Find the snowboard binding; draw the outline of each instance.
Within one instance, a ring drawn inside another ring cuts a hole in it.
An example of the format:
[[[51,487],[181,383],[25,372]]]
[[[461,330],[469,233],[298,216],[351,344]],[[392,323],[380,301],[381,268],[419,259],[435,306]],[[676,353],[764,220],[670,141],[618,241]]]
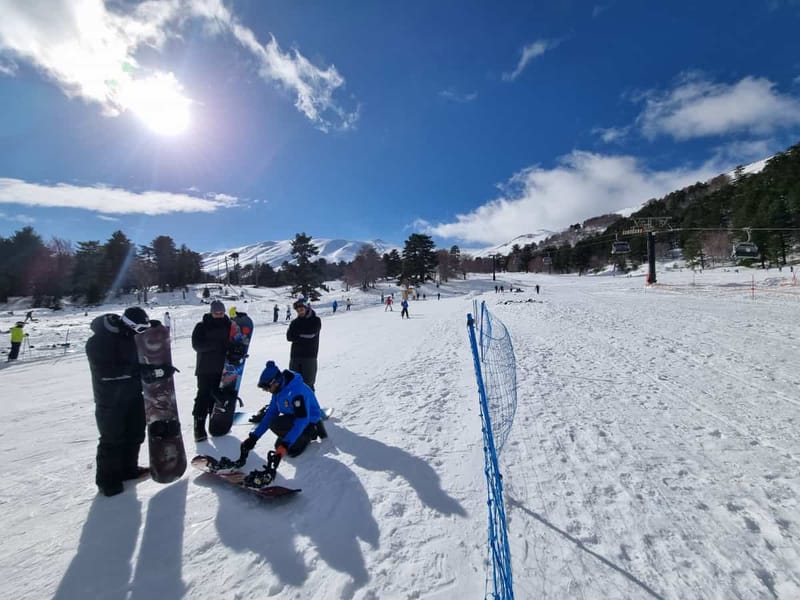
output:
[[[267,459],[267,464],[260,469],[250,472],[243,480],[243,484],[247,487],[260,489],[269,486],[274,480],[276,476],[277,468],[281,460],[281,455],[273,451],[269,451]]]

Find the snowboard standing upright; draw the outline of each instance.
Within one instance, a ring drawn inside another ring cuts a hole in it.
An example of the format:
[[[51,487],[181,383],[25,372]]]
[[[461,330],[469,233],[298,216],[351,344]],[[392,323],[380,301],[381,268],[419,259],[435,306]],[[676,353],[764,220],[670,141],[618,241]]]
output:
[[[178,413],[173,376],[175,370],[172,364],[169,330],[161,325],[156,325],[135,337],[141,371],[150,458],[150,472],[152,479],[160,483],[168,483],[180,478],[185,471],[187,464]]]
[[[213,436],[219,436],[227,434],[232,428],[241,380],[254,327],[252,319],[245,313],[237,312],[236,316],[231,319],[230,344],[223,369],[219,390],[213,391],[214,405],[209,420],[209,433]]]

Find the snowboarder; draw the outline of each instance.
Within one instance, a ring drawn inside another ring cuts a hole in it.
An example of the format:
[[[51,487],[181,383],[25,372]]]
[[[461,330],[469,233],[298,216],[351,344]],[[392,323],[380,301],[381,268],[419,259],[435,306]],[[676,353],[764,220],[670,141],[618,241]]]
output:
[[[273,322],[277,322],[278,321],[279,313],[279,308],[277,304],[277,302],[274,306],[273,313]]]
[[[297,317],[291,321],[286,334],[287,339],[291,344],[289,369],[302,376],[304,382],[313,392],[318,366],[317,359],[319,347],[319,336],[321,329],[321,321],[305,298],[301,298],[295,301],[293,305],[297,313]],[[265,406],[250,418],[250,422],[260,422],[269,406]]]
[[[17,321],[14,327],[11,327],[9,331],[11,340],[11,349],[8,355],[7,359],[9,362],[17,359],[18,357],[21,345],[24,339],[30,335],[23,331],[25,323],[24,321]]]
[[[244,464],[249,453],[264,433],[270,428],[278,437],[275,442],[275,453],[269,452],[267,470],[267,484],[274,479],[275,471],[282,457],[288,454],[291,458],[301,454],[312,440],[327,438],[327,433],[322,422],[322,413],[317,399],[313,390],[305,384],[301,375],[290,370],[280,370],[273,360],[269,360],[259,378],[258,387],[272,394],[271,399],[259,423],[241,444],[238,463]]]
[[[194,433],[195,441],[202,441],[208,438],[205,427],[206,419],[213,408],[214,400],[211,393],[219,388],[223,369],[229,344],[231,321],[225,313],[224,304],[218,300],[213,300],[210,305],[210,312],[204,315],[202,321],[195,326],[192,335],[192,347],[197,353],[195,374],[197,378],[197,395],[194,401],[193,415],[194,419]]]
[[[291,306],[289,305],[287,305],[285,320],[287,320],[287,321],[291,319]]]
[[[346,311],[350,311],[352,303],[350,298],[347,298],[346,301]]]
[[[409,319],[408,306],[409,306],[408,302],[405,298],[401,303],[401,320],[404,316]]]
[[[338,307],[338,303],[337,300],[333,300],[332,305],[332,311],[335,315],[335,311],[336,312]]]
[[[99,435],[96,458],[96,483],[101,493],[106,496],[113,496],[122,492],[124,480],[137,479],[148,472],[148,468],[137,465],[140,447],[145,438],[145,413],[139,362],[134,336],[148,329],[151,324],[145,311],[139,307],[128,307],[121,317],[115,314],[106,314],[95,318],[91,324],[93,334],[86,343],[86,352],[90,367],[95,405],[95,414]]]
[[[169,312],[167,310],[164,314],[163,322],[164,328],[165,326],[170,333],[171,333],[171,322],[172,320]]]
[[[26,322],[31,321],[32,322],[36,320],[33,317],[33,310],[26,312],[25,321],[24,319],[23,323],[28,323]]]
[[[391,296],[387,296],[386,299],[386,305],[384,310],[385,312],[388,310],[393,312],[392,303],[393,305],[393,300]]]

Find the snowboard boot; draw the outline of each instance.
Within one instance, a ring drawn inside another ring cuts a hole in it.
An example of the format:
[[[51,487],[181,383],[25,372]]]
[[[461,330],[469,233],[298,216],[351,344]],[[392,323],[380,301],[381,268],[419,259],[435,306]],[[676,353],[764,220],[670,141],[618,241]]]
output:
[[[124,491],[124,487],[122,482],[117,482],[97,486],[101,494],[107,497],[118,495]]]
[[[328,435],[323,423],[321,420],[316,423],[316,433],[314,439],[327,439]]]
[[[127,481],[132,480],[136,480],[143,479],[150,475],[150,471],[149,467],[136,466],[134,470],[129,472],[124,476],[123,480]]]
[[[205,417],[194,417],[194,438],[195,442],[198,442],[207,440],[207,435],[205,427]]]

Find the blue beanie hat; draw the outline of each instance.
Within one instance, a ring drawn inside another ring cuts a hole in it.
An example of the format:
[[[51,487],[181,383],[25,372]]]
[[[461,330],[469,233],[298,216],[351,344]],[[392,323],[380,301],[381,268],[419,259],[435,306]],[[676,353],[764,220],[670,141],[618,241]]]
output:
[[[258,387],[267,388],[271,382],[281,376],[281,371],[273,360],[268,360],[259,378]]]

